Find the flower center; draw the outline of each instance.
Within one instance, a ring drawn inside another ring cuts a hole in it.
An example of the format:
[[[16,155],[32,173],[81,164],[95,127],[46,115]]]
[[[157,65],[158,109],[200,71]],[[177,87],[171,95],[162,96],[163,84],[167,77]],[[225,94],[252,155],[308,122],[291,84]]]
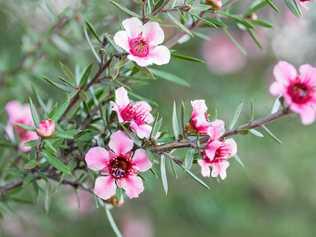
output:
[[[149,44],[140,36],[137,37],[129,40],[130,52],[133,55],[139,57],[146,57],[149,53]]]
[[[116,179],[124,178],[125,177],[130,174],[132,170],[132,166],[130,162],[130,161],[123,157],[117,157],[111,161],[109,166],[109,170],[112,177]]]
[[[213,163],[219,162],[222,161],[227,158],[230,154],[230,150],[225,146],[221,146],[216,150],[215,155],[215,157],[213,161]]]
[[[15,125],[14,128],[16,133],[19,138],[19,139],[24,140],[26,140],[29,136],[29,131],[26,131],[28,130],[22,128],[17,125]],[[30,124],[26,121],[22,119],[16,121],[16,124],[22,124],[30,126],[32,125]]]
[[[133,120],[139,125],[141,125],[145,123],[145,120],[148,112],[140,105],[130,103],[121,111],[121,115],[124,121],[129,122]]]
[[[304,83],[300,82],[295,82],[289,86],[288,89],[288,93],[293,101],[295,103],[299,104],[303,104],[307,102],[311,99],[311,88],[307,87],[309,86]]]

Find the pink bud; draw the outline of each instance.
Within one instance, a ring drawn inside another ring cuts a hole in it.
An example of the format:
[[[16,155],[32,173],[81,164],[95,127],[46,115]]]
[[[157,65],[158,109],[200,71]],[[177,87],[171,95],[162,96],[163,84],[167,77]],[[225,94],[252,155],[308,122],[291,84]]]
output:
[[[44,137],[48,137],[52,136],[55,131],[55,123],[54,121],[50,119],[45,119],[47,120],[42,120],[39,125],[37,129],[37,132],[39,136]]]

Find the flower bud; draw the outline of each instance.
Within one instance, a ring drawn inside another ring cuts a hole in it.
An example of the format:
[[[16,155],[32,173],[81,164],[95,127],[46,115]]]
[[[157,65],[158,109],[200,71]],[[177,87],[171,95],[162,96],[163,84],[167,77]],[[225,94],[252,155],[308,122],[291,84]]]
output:
[[[52,136],[55,131],[55,123],[54,121],[50,119],[45,119],[47,120],[42,120],[39,124],[39,125],[36,131],[37,131],[38,135],[45,138],[48,137]]]

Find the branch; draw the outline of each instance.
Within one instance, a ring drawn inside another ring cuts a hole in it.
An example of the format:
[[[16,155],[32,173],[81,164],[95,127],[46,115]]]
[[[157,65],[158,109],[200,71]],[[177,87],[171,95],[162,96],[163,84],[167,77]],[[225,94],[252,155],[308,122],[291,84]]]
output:
[[[223,134],[222,138],[228,137],[239,134],[243,133],[246,130],[257,128],[281,118],[286,116],[290,114],[291,112],[288,108],[284,108],[284,109],[279,111],[275,113],[259,119],[251,121],[249,123],[242,125],[236,129],[234,129],[230,130]],[[187,139],[182,139],[184,140],[170,142],[165,144],[152,146],[151,149],[154,152],[159,154],[171,151],[171,150],[179,148],[191,148],[189,147],[195,148],[196,146],[196,139],[195,141],[191,141]],[[204,137],[200,138],[200,143],[203,144],[207,142],[209,138],[208,136],[202,136]]]

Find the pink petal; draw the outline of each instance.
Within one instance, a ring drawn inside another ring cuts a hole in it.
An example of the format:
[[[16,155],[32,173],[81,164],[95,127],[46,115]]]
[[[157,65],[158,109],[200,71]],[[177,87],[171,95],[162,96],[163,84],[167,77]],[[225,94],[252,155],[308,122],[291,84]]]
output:
[[[301,113],[299,113],[303,124],[306,125],[312,124],[315,120],[316,115],[316,111],[313,107],[309,106],[305,106],[300,112]]]
[[[130,176],[126,178],[121,180],[121,187],[125,190],[126,194],[129,198],[135,198],[139,197],[139,194],[143,192],[144,188],[142,179],[139,177],[135,175],[134,176]]]
[[[204,115],[207,111],[208,109],[206,105],[205,100],[193,100],[195,101],[191,101],[191,104],[193,109],[193,113],[198,114],[202,114]]]
[[[147,56],[148,57],[139,57],[129,54],[127,58],[132,61],[137,62],[135,63],[141,67],[145,67],[150,65],[153,64],[153,60],[152,58]]]
[[[138,125],[136,122],[132,121],[130,123],[130,127],[132,131],[136,133],[138,137],[142,139],[145,138],[149,138],[151,133],[152,128],[153,127],[147,124]]]
[[[226,147],[228,148],[230,155],[228,158],[229,158],[237,154],[237,145],[234,139],[231,138],[224,141]]]
[[[110,176],[100,176],[102,177],[98,177],[95,182],[94,193],[99,197],[105,200],[109,199],[110,198],[115,195],[116,191],[116,189],[115,180]]]
[[[273,82],[269,89],[271,94],[275,96],[279,96],[283,95],[285,91],[285,87],[284,85],[277,81],[275,82]]]
[[[212,177],[216,177],[220,176],[223,181],[226,178],[227,174],[226,175],[226,170],[229,166],[229,162],[227,161],[223,161],[216,163],[212,164],[212,170],[211,175]]]
[[[137,170],[142,172],[146,171],[152,167],[152,164],[147,155],[146,151],[142,149],[137,149],[134,154],[133,159],[133,164]]]
[[[116,33],[113,38],[114,42],[120,47],[124,49],[125,51],[129,52],[129,46],[128,35],[126,31],[120,31]]]
[[[115,90],[115,99],[116,103],[119,108],[123,108],[127,106],[130,102],[128,95],[128,94],[127,90],[123,87],[121,87]]]
[[[132,150],[134,144],[132,140],[123,132],[119,130],[111,135],[109,143],[109,147],[117,154],[119,155],[121,154],[125,154]]]
[[[216,120],[212,122],[211,122],[208,130],[208,134],[212,140],[216,140],[218,139],[224,134],[225,130],[225,124],[223,120]]]
[[[274,68],[274,73],[275,79],[279,82],[284,85],[286,85],[290,82],[288,81],[294,80],[297,76],[297,72],[294,66],[284,61],[280,61]]]
[[[149,22],[144,25],[143,34],[144,39],[148,42],[150,46],[155,46],[161,44],[164,40],[164,33],[162,29],[158,23],[156,22]]]
[[[223,143],[217,140],[214,141],[210,142],[205,148],[205,153],[207,157],[211,160],[213,160],[215,157],[216,151],[222,144]]]
[[[127,33],[130,38],[134,38],[138,36],[142,33],[143,29],[143,25],[141,21],[137,18],[135,17],[131,17],[133,18],[129,18],[123,21],[122,24]]]
[[[305,64],[306,65],[302,65],[299,69],[303,82],[310,83],[314,86],[316,86],[316,68],[312,67],[311,65]]]
[[[206,162],[206,161],[202,159],[203,160],[198,160],[198,164],[200,165],[201,169],[201,173],[203,177],[210,177],[210,164]]]
[[[171,56],[170,51],[166,46],[157,46],[153,48],[152,48],[149,54],[149,56],[154,64],[159,65],[168,64],[170,61]]]
[[[117,115],[119,122],[122,123],[124,122],[124,119],[123,119],[119,108],[117,104],[112,101],[110,101],[110,104],[112,111],[115,111]]]
[[[96,171],[99,171],[105,168],[110,159],[110,155],[108,151],[105,149],[101,147],[94,147],[90,149],[89,150],[85,156],[85,160],[89,169]]]

